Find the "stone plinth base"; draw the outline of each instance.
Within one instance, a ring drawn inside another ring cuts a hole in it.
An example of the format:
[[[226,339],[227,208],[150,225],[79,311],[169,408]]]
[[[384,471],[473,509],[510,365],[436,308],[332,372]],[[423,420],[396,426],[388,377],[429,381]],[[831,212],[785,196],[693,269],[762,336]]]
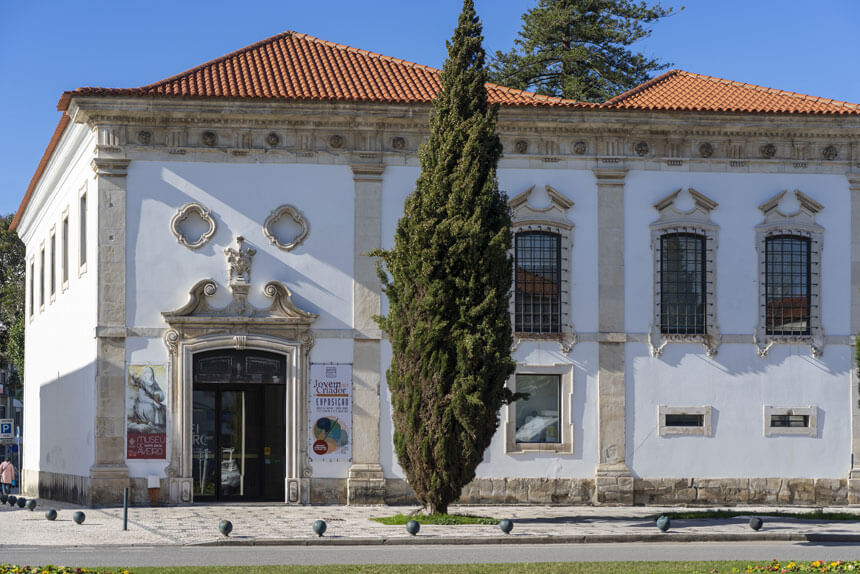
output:
[[[464,488],[457,504],[520,504],[524,503],[541,504],[590,504],[594,495],[594,481],[590,479],[508,478],[476,478]]]
[[[598,466],[594,480],[595,486],[593,501],[598,505],[632,505],[634,501],[634,480],[626,464],[604,464]]]
[[[369,463],[358,463],[351,466],[349,470],[349,476],[347,480],[347,504],[353,505],[374,504],[385,504],[385,478],[381,465]]]
[[[128,468],[124,465],[109,466],[102,465],[91,467],[89,485],[86,504],[91,506],[98,505],[122,505],[124,489],[131,486],[128,474]]]
[[[842,506],[850,503],[849,480],[844,479],[778,478],[705,478],[675,479],[671,478],[641,479],[635,480],[635,503],[649,505],[708,505],[731,506],[735,505],[794,506]]]

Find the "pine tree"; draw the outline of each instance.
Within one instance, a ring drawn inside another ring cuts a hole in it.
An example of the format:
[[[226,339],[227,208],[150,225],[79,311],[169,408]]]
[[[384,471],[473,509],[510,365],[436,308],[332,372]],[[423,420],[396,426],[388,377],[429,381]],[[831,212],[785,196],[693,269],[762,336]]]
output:
[[[373,253],[380,257],[380,277],[389,302],[389,315],[377,319],[392,344],[393,356],[387,377],[393,407],[395,451],[411,486],[428,513],[446,513],[448,505],[459,497],[463,487],[471,481],[496,430],[500,406],[513,398],[504,383],[515,367],[510,355],[512,336],[508,304],[512,278],[510,216],[505,195],[497,189],[496,167],[502,148],[496,133],[497,108],[488,105],[482,31],[472,0],[465,0],[440,78],[442,86],[430,114],[430,139],[419,149],[421,172],[414,191],[407,199],[392,250]]]
[[[497,52],[490,66],[490,80],[506,86],[537,91],[542,94],[584,101],[601,102],[632,88],[649,79],[652,72],[664,69],[669,65],[630,50],[626,47],[652,33],[643,25],[673,14],[674,8],[665,9],[658,3],[650,7],[649,2],[629,0],[539,0],[536,6],[522,16],[523,26],[512,50],[507,53]]]

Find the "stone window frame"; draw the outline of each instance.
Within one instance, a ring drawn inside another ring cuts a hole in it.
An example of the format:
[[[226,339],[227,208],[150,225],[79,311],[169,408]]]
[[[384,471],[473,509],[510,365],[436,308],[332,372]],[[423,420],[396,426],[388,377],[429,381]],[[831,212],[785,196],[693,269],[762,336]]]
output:
[[[716,265],[719,226],[711,220],[710,213],[719,204],[692,188],[686,188],[695,205],[689,210],[681,211],[675,205],[675,201],[684,189],[680,188],[653,205],[660,215],[650,226],[653,272],[653,313],[652,324],[647,336],[652,357],[660,357],[666,345],[670,343],[698,343],[702,344],[708,357],[716,356],[721,340],[720,330],[717,324]],[[662,256],[661,239],[664,235],[680,233],[700,235],[704,237],[705,260],[705,332],[700,334],[670,334],[661,332],[661,260]]]
[[[87,235],[88,231],[87,220],[89,207],[87,182],[85,181],[78,193],[78,276],[79,278],[87,272]]]
[[[40,258],[39,283],[39,310],[41,314],[45,309],[45,271],[46,267],[45,254],[45,242],[41,241],[39,249]]]
[[[35,315],[35,280],[36,276],[35,271],[35,256],[30,256],[29,261],[30,288],[29,291],[29,320],[32,321]]]
[[[179,243],[192,250],[196,250],[203,246],[214,236],[217,227],[215,219],[211,215],[211,210],[196,202],[191,202],[181,207],[172,217],[170,223],[170,230]],[[182,223],[192,215],[196,215],[209,226],[208,230],[202,234],[196,241],[190,241],[182,229]]]
[[[712,436],[712,407],[709,405],[704,406],[676,407],[664,405],[658,405],[658,435],[662,437],[669,436],[704,436],[708,437]],[[703,425],[694,427],[666,426],[666,415],[703,415]]]
[[[574,203],[549,185],[544,188],[550,200],[549,206],[541,208],[532,207],[528,201],[536,186],[531,187],[509,200],[508,204],[512,211],[512,231],[514,239],[510,253],[512,260],[515,254],[516,234],[523,232],[543,232],[556,234],[560,236],[561,279],[560,284],[560,331],[556,333],[523,333],[514,331],[513,352],[523,341],[534,340],[553,340],[558,342],[561,352],[569,355],[577,341],[576,332],[571,317],[571,303],[570,272],[572,261],[574,224],[566,218],[567,211],[573,207]],[[515,294],[511,295],[509,305],[509,310],[513,329],[515,324]],[[516,288],[516,270],[514,270],[512,289]]]
[[[809,345],[813,358],[821,358],[825,343],[825,335],[821,320],[821,268],[824,228],[815,222],[815,215],[824,207],[798,190],[792,191],[799,205],[798,210],[790,214],[783,213],[779,208],[780,203],[789,190],[785,190],[758,206],[764,217],[763,222],[756,226],[756,247],[758,259],[758,318],[753,338],[759,358],[765,358],[774,344],[794,344]],[[808,239],[810,247],[809,324],[809,335],[775,335],[766,333],[766,247],[767,239],[775,236],[792,236]]]
[[[807,407],[775,407],[768,405],[763,405],[763,432],[765,437],[789,435],[792,436],[800,436],[817,437],[818,433],[818,408],[814,404]],[[773,427],[770,423],[772,415],[800,415],[808,417],[808,427]]]
[[[57,248],[56,225],[52,225],[49,234],[49,251],[48,264],[50,267],[50,271],[48,272],[49,284],[49,304],[56,302],[57,288],[57,275],[56,271],[57,263]]]
[[[560,454],[574,454],[574,444],[573,405],[574,395],[573,388],[573,364],[565,363],[543,366],[529,365],[518,365],[515,373],[510,376],[506,383],[511,392],[516,393],[516,376],[521,375],[555,375],[559,377],[559,417],[560,443],[516,443],[516,412],[518,401],[513,402],[506,406],[505,433],[505,454],[529,454],[545,452]]]
[[[63,293],[69,289],[69,279],[70,263],[69,259],[70,255],[70,249],[69,245],[71,231],[70,224],[69,207],[67,204],[61,215],[61,240],[62,244],[61,251],[61,289]]]
[[[288,204],[283,204],[270,212],[263,224],[263,230],[264,234],[269,240],[271,244],[284,251],[290,251],[302,244],[309,234],[310,229],[309,224],[303,213],[297,208]],[[290,219],[302,229],[297,235],[285,241],[274,231],[274,227],[284,216]]]

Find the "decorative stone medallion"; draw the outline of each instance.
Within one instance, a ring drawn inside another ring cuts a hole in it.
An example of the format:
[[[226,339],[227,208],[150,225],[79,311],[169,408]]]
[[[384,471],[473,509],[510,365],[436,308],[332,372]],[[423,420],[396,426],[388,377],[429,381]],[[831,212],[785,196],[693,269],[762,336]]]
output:
[[[329,139],[329,144],[331,148],[337,149],[342,148],[345,142],[344,138],[340,135],[332,135]]]
[[[274,132],[270,132],[266,138],[266,143],[271,147],[276,147],[279,145],[281,140],[279,135]]]
[[[212,131],[204,131],[201,136],[201,140],[203,144],[209,147],[214,147],[217,143],[217,134]]]
[[[829,145],[822,150],[822,155],[824,159],[830,161],[835,160],[838,156],[838,151],[835,145]]]
[[[406,145],[406,141],[404,137],[397,136],[392,139],[392,148],[396,150],[400,150],[404,149]]]
[[[263,231],[272,244],[283,250],[288,251],[293,249],[302,243],[309,233],[309,226],[301,211],[290,205],[282,205],[271,212],[264,222]]]
[[[636,144],[634,149],[638,156],[643,156],[647,155],[649,151],[649,147],[648,143],[644,141],[641,141]]]
[[[708,142],[703,142],[699,147],[699,152],[702,158],[708,158],[712,156],[714,152],[714,149],[712,144]]]
[[[140,130],[137,135],[138,143],[142,145],[150,145],[151,141],[151,132],[144,130]]]
[[[198,249],[207,243],[215,233],[216,227],[215,221],[211,214],[210,210],[198,203],[189,203],[180,208],[172,218],[170,224],[171,231],[180,243],[191,249]]]
[[[772,159],[776,154],[776,149],[775,145],[771,143],[766,144],[761,146],[760,151],[761,156],[766,159]]]
[[[524,140],[519,140],[515,142],[515,149],[517,153],[522,154],[527,153],[528,149],[528,142]]]
[[[587,147],[586,143],[583,141],[576,141],[573,146],[573,150],[576,155],[582,155],[586,153]]]

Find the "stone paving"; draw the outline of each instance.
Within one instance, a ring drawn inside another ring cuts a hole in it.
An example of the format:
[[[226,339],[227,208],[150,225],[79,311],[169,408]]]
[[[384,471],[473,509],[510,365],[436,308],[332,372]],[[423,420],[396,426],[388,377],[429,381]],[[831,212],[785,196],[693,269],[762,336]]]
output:
[[[732,507],[749,514],[738,518],[674,520],[668,533],[661,533],[654,525],[654,517],[665,511],[685,509],[662,507],[523,506],[451,506],[449,512],[514,519],[514,530],[506,536],[495,525],[423,526],[417,536],[410,536],[403,526],[382,525],[368,518],[412,512],[417,507],[363,506],[289,506],[281,504],[201,504],[165,507],[133,507],[129,509],[128,530],[122,531],[122,507],[87,508],[65,503],[40,500],[36,511],[0,506],[0,546],[38,546],[43,545],[88,546],[112,545],[125,546],[239,544],[269,545],[280,544],[433,544],[612,542],[659,541],[801,540],[860,542],[860,508],[823,509],[829,512],[849,512],[858,515],[858,521],[835,521],[807,520],[763,516],[764,528],[756,533],[748,527],[748,517],[763,512],[810,512],[810,508]],[[325,520],[329,528],[321,539],[312,532],[312,523],[319,518]],[[220,535],[218,524],[224,518],[234,523],[230,537]],[[86,520],[80,525],[73,523],[72,516],[77,509],[86,513]],[[58,519],[49,522],[43,513],[50,508],[58,509]]]

